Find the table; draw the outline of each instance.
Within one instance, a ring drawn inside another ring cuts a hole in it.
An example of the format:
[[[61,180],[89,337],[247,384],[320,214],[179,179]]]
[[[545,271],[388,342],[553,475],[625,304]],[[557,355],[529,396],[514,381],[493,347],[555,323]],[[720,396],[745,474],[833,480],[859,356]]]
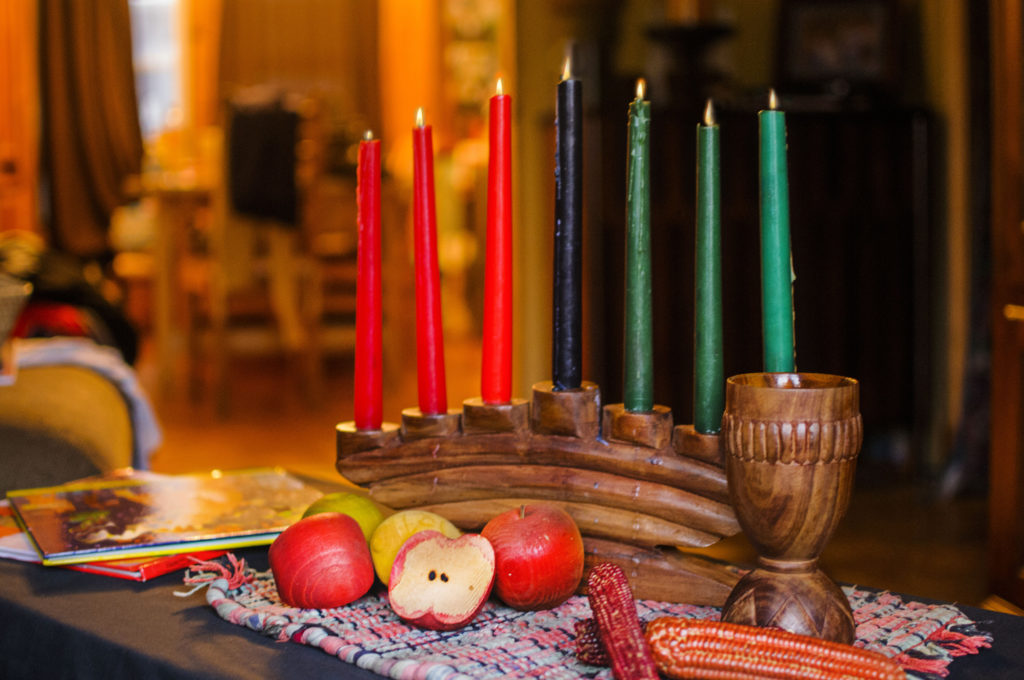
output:
[[[367,680],[381,677],[333,658],[320,650],[291,643],[280,643],[219,619],[200,592],[184,599],[172,593],[185,590],[180,571],[142,583],[0,559],[0,678],[62,678],[112,680],[116,678],[176,680],[217,680],[235,678],[333,678]],[[266,548],[237,551],[261,570],[266,568]]]
[[[377,675],[341,661],[317,649],[293,643],[278,643],[248,629],[225,622],[207,605],[202,592],[181,599],[172,593],[185,590],[179,572],[141,583],[40,566],[0,560],[0,678],[146,679],[312,678],[379,679]],[[949,680],[1016,678],[1024,677],[1024,618],[966,607],[960,609],[994,635],[993,646],[977,655],[958,658],[949,668]],[[266,547],[237,551],[257,569],[267,569]]]

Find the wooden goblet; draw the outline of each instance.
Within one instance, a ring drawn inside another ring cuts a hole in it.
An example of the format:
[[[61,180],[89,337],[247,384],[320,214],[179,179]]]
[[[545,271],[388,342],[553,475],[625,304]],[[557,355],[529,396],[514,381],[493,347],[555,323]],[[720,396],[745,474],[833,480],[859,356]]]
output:
[[[798,633],[845,643],[854,641],[854,624],[849,602],[838,586],[817,567],[818,557],[847,509],[852,488],[856,461],[863,439],[858,382],[852,378],[814,373],[757,373],[734,376],[727,380],[722,444],[730,495],[740,525],[758,552],[757,568],[739,580],[723,607],[722,620],[751,625],[775,626]]]

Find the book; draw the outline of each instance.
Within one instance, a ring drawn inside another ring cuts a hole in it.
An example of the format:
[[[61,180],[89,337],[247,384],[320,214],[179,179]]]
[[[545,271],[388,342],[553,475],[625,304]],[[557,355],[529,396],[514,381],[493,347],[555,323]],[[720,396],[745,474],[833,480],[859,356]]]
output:
[[[20,561],[41,562],[39,554],[34,548],[31,542],[22,530],[8,499],[2,498],[0,502],[0,558],[11,559]],[[159,473],[139,470],[131,467],[123,467],[70,482],[69,484],[83,484],[95,481],[100,481],[120,479],[149,479],[166,476]]]
[[[64,568],[143,582],[161,575],[185,568],[196,562],[211,560],[226,554],[227,550],[213,550],[209,551],[192,552],[127,559],[63,565]],[[41,559],[28,537],[20,530],[8,501],[0,498],[0,558],[35,563],[40,563]]]
[[[187,475],[127,475],[116,478],[91,478],[58,486],[7,492],[16,520],[45,565],[64,565],[270,544],[278,534],[301,517],[306,508],[323,493],[278,468],[261,468]]]
[[[18,525],[8,501],[5,499],[0,501],[0,557],[22,561],[39,561],[38,553],[34,550],[30,542]]]
[[[193,564],[214,559],[227,553],[227,549],[153,556],[133,559],[104,561],[62,565],[62,568],[143,582],[164,574],[184,569]]]
[[[40,562],[39,555],[23,532],[8,499],[2,498],[0,502],[0,558],[12,559],[20,561]],[[69,484],[81,484],[97,481],[133,478],[137,479],[161,477],[166,475],[140,470],[130,467],[123,467],[70,482]]]

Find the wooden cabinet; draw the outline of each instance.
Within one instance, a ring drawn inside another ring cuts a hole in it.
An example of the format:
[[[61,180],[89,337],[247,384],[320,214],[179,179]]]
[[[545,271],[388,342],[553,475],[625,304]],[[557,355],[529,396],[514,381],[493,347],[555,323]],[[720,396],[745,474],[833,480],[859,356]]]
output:
[[[1024,218],[1022,157],[1024,153],[1024,40],[1024,4],[1019,0],[994,0],[990,3],[992,46],[992,222],[992,330],[990,494],[989,555],[991,591],[1019,606],[1024,606]]]
[[[930,214],[931,117],[921,110],[809,111],[787,110],[792,248],[795,273],[796,346],[798,370],[848,375],[862,381],[861,406],[869,443],[923,435],[928,401],[931,223]],[[672,407],[677,422],[692,422],[694,167],[695,129],[700,110],[655,109],[652,114],[652,151],[651,206],[654,291],[655,401]],[[719,105],[718,116],[721,124],[723,293],[726,375],[762,369],[759,231],[758,134],[756,104],[746,109]],[[606,402],[622,400],[622,299],[625,163],[625,107],[618,121],[605,117],[601,227],[603,287],[602,354],[594,357],[587,372],[600,381]]]

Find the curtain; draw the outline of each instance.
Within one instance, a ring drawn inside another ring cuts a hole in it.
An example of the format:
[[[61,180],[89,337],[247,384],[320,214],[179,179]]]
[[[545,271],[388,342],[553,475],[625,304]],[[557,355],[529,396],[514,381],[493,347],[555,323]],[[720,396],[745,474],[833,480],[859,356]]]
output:
[[[143,147],[137,109],[132,61],[130,20],[127,0],[40,0],[41,82],[43,101],[43,137],[45,173],[49,181],[49,216],[51,237],[54,247],[84,258],[101,257],[109,253],[107,229],[113,209],[127,200],[127,181],[140,172]]]
[[[38,79],[37,68],[37,17],[36,0],[1,0],[0,5],[0,231],[15,229],[38,232],[37,182],[39,129]]]

